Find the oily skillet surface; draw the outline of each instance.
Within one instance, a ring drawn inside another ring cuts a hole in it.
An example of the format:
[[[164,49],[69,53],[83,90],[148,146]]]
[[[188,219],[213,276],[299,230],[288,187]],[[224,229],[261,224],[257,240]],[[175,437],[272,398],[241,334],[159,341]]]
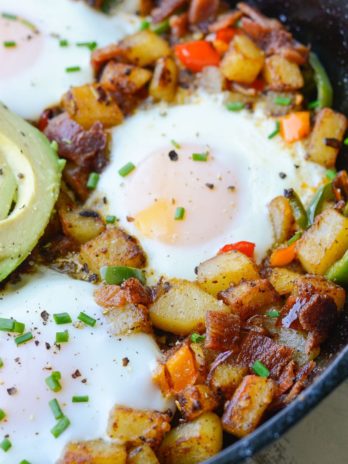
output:
[[[310,44],[312,48],[319,56],[330,76],[334,90],[334,108],[348,115],[348,0],[255,0],[250,2],[259,8],[266,15],[270,17],[277,17],[289,27],[295,38],[306,44]],[[252,456],[259,450],[281,436],[284,432],[294,425],[340,384],[344,380],[348,378],[348,314],[343,314],[328,344],[323,347],[320,357],[317,361],[319,366],[316,377],[313,382],[294,402],[264,423],[250,435],[233,443],[230,437],[226,437],[225,449],[218,455],[208,461],[207,464],[237,464]],[[347,169],[348,165],[348,147],[344,149],[338,164]],[[229,2],[233,5],[237,2]]]

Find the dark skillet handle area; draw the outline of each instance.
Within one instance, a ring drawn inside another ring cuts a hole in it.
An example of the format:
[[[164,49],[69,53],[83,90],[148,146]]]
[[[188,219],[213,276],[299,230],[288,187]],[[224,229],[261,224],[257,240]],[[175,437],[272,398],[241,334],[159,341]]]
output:
[[[293,33],[296,39],[310,45],[320,58],[330,77],[334,90],[334,108],[348,115],[348,0],[253,0],[248,2],[259,8],[266,15],[270,17],[278,17]],[[318,361],[319,368],[317,376],[313,382],[294,402],[267,421],[248,437],[235,442],[225,442],[227,447],[217,456],[209,460],[206,464],[234,464],[241,463],[261,449],[280,437],[287,430],[294,425],[342,382],[348,378],[348,304],[328,344],[323,349]],[[348,169],[348,147],[344,147],[338,166]],[[236,5],[235,1],[230,5]]]

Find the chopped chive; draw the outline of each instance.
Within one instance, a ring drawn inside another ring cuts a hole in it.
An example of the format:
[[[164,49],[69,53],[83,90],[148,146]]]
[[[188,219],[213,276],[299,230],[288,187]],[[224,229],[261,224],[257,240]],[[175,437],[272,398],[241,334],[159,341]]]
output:
[[[31,332],[26,332],[28,333],[19,336],[15,338],[15,342],[17,346],[18,346],[27,342],[33,339],[33,336]]]
[[[181,207],[177,207],[175,212],[174,219],[177,220],[183,220],[185,215],[185,208]]]
[[[194,333],[192,334],[191,335],[191,341],[194,343],[199,343],[204,341],[206,337],[204,336],[206,335],[202,335],[198,333]]]
[[[65,416],[64,415],[62,411],[58,401],[55,399],[53,399],[49,401],[49,405],[52,412],[56,420],[58,420]]]
[[[15,320],[12,319],[0,318],[0,331],[12,332],[15,326]]]
[[[55,392],[59,392],[62,388],[59,380],[61,379],[61,376],[59,372],[53,372],[50,376],[45,379],[45,382],[49,389]]]
[[[4,365],[3,359],[1,357],[0,359],[0,367],[1,369]]]
[[[146,19],[145,19],[141,21],[139,29],[141,31],[145,30],[150,28],[151,23]]]
[[[16,15],[8,13],[4,13],[6,12],[2,13],[1,12],[1,16],[5,19],[13,20],[17,20],[18,19]]]
[[[170,28],[170,24],[168,19],[156,24],[153,24],[151,28],[153,32],[154,32],[159,35],[164,33],[168,31]]]
[[[287,245],[291,245],[292,244],[301,238],[302,234],[302,231],[300,231],[296,232],[287,242]]]
[[[68,73],[78,72],[81,71],[81,67],[79,66],[71,66],[73,67],[68,67],[64,70]]]
[[[181,147],[181,145],[177,142],[175,140],[171,140],[171,144],[177,149],[180,149]]]
[[[51,145],[51,148],[56,152],[58,152],[58,148],[59,148],[58,144],[56,140],[53,140],[50,145]]]
[[[60,39],[59,44],[60,47],[68,47],[69,45],[69,44],[68,40],[64,39]]]
[[[337,174],[337,171],[334,169],[329,169],[326,171],[326,175],[327,179],[332,180],[330,181],[334,180]]]
[[[25,460],[23,460],[18,464],[32,464],[30,462],[24,459]]]
[[[97,47],[97,42],[94,41],[90,42],[79,42],[75,44],[79,47],[85,47],[89,49],[90,51],[94,51]]]
[[[25,329],[25,324],[17,321],[15,321],[15,326],[14,324],[13,332],[16,333],[23,334]]]
[[[252,367],[252,369],[256,375],[266,378],[269,377],[270,373],[268,369],[261,361],[257,360],[256,360]]]
[[[85,395],[86,396],[73,396],[72,398],[72,402],[75,403],[82,403],[89,402],[89,396]]]
[[[129,175],[135,168],[135,165],[131,162],[127,163],[127,164],[120,168],[118,172],[120,176],[125,177]]]
[[[100,269],[100,274],[102,278],[107,284],[114,285],[119,285],[128,279],[133,277],[139,280],[142,284],[146,284],[146,280],[144,272],[140,269],[122,266],[105,266]]]
[[[62,332],[57,332],[56,335],[56,343],[65,343],[69,341],[69,332],[66,330]]]
[[[6,414],[4,410],[0,409],[0,421],[2,421],[6,416]]]
[[[54,321],[59,325],[71,323],[72,321],[71,316],[66,312],[61,313],[53,314]]]
[[[93,327],[95,326],[97,321],[93,318],[85,313],[81,312],[80,313],[77,319],[89,326]]]
[[[14,41],[4,41],[3,44],[4,47],[7,48],[13,48],[17,46],[17,43]]]
[[[67,417],[63,416],[56,424],[51,430],[52,435],[56,438],[57,438],[69,427],[70,423],[70,421]]]
[[[206,162],[208,159],[208,153],[193,153],[192,155],[192,159],[193,161]]]
[[[246,105],[244,102],[230,102],[226,104],[226,108],[230,111],[236,112],[245,109]]]
[[[291,97],[277,96],[276,98],[275,96],[274,102],[276,105],[283,106],[288,106],[292,103],[292,99]]]
[[[90,174],[86,185],[88,189],[93,190],[97,187],[99,180],[100,177],[98,173],[94,172],[91,172]]]
[[[108,224],[114,224],[116,221],[116,216],[112,215],[107,215],[105,219],[105,222]]]
[[[278,318],[280,316],[280,312],[278,310],[272,309],[274,310],[270,310],[266,312],[266,315],[270,318]]]
[[[27,20],[23,18],[19,18],[20,23],[27,27],[33,31],[37,31],[37,27],[34,24]]]
[[[275,126],[275,128],[273,132],[268,135],[268,139],[272,139],[273,138],[277,135],[279,134],[280,130],[280,122],[278,121],[276,121]]]
[[[12,446],[12,444],[9,439],[5,438],[4,439],[0,444],[0,448],[3,449],[4,452],[7,452]]]
[[[346,146],[348,146],[348,137],[344,139],[343,144]]]
[[[314,100],[314,101],[308,103],[308,109],[312,110],[320,107],[320,102],[318,100]]]

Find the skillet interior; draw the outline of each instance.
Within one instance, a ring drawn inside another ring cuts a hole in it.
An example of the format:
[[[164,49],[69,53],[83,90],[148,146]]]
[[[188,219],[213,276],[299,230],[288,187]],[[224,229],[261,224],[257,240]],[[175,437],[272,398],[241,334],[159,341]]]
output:
[[[318,54],[330,77],[334,90],[334,108],[348,115],[348,0],[254,0],[247,3],[253,4],[269,17],[277,17],[288,26],[296,38],[306,44],[310,44],[313,50]],[[323,348],[318,363],[317,375],[312,385],[308,388],[289,406],[266,422],[249,436],[234,443],[227,436],[226,448],[217,456],[208,461],[207,464],[236,464],[251,456],[263,447],[269,444],[297,422],[345,379],[348,377],[348,313],[342,315],[334,334]],[[338,162],[338,166],[348,168],[348,147],[345,147]],[[230,4],[235,5],[235,1]]]

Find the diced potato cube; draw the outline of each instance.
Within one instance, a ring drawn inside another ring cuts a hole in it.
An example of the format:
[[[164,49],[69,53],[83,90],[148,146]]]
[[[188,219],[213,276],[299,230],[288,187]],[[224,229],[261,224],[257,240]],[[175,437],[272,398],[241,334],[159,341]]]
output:
[[[97,215],[87,215],[85,210],[77,209],[71,210],[61,209],[58,211],[64,234],[70,237],[77,242],[81,244],[85,243],[95,238],[105,230],[105,226],[101,218]]]
[[[162,464],[198,464],[208,459],[218,453],[222,447],[222,428],[220,418],[212,412],[208,412],[203,414],[194,421],[182,424],[171,430],[165,437],[159,449],[159,459]]]
[[[270,202],[269,207],[269,212],[273,228],[274,233],[275,243],[280,244],[289,239],[293,233],[294,229],[294,218],[291,206],[289,200],[283,196],[277,196]]]
[[[90,441],[72,442],[67,445],[65,449],[62,457],[59,461],[59,464],[75,464],[79,463],[92,464],[126,464],[127,456],[125,446],[110,442],[105,442],[102,440],[92,440]]]
[[[81,260],[88,265],[90,271],[94,273],[99,274],[101,266],[125,266],[139,268],[143,268],[146,263],[146,258],[136,239],[129,235],[119,228],[113,227],[107,229],[94,239],[87,242],[81,247],[80,256]]]
[[[156,64],[152,80],[150,86],[149,91],[150,95],[156,100],[163,100],[169,102],[173,101],[176,93],[178,77],[178,71],[177,66],[173,58],[169,57],[163,57],[158,60]]]
[[[161,442],[165,433],[170,430],[170,417],[166,414],[154,411],[146,410],[138,410],[120,406],[116,406],[111,413],[108,426],[108,435],[119,443],[136,446],[145,443],[153,447],[157,447]]]
[[[339,142],[342,141],[347,128],[347,119],[345,115],[334,111],[329,108],[323,108],[317,116],[316,120],[310,139],[307,157],[310,160],[320,164],[329,169],[335,165],[337,156],[339,151]],[[337,142],[333,144],[330,144],[330,139]]]
[[[101,85],[97,84],[87,84],[79,87],[72,87],[63,97],[61,103],[62,108],[79,124],[86,130],[90,129],[93,124],[98,121],[106,127],[113,127],[123,122],[123,115],[117,104]]]
[[[131,450],[128,456],[127,463],[128,464],[159,464],[159,462],[154,452],[151,448],[151,447],[145,444],[143,445],[138,447]]]
[[[231,252],[220,254],[202,263],[198,267],[198,283],[202,289],[214,296],[215,296],[221,291],[226,289],[232,284],[237,284],[243,280],[254,280],[260,277],[257,267],[252,259],[237,251],[231,251]]]
[[[270,272],[269,279],[271,283],[279,295],[286,295],[291,293],[298,278],[302,275],[286,268],[272,268]]]
[[[287,59],[280,55],[272,55],[266,59],[263,73],[265,81],[272,90],[286,91],[295,90],[302,88],[304,84],[304,80],[300,68],[296,63],[288,61]]]
[[[128,335],[136,333],[151,333],[152,329],[147,308],[141,305],[133,305],[129,304],[121,308],[114,308],[105,312],[105,314],[110,325],[110,332],[114,335],[119,336]]]
[[[244,378],[242,382],[235,392],[231,400],[226,404],[224,413],[222,420],[224,430],[240,438],[244,437],[253,431],[260,422],[265,411],[268,406],[272,401],[276,388],[273,380],[253,375],[249,375]]]
[[[104,88],[111,91],[120,91],[129,94],[136,93],[149,82],[152,76],[151,71],[136,66],[110,61],[103,70],[100,81]]]
[[[160,329],[179,335],[187,335],[194,331],[200,331],[204,329],[205,325],[205,317],[208,310],[227,310],[223,303],[218,301],[200,288],[194,283],[182,280],[171,280],[171,287],[168,292],[162,295],[150,308],[150,317],[154,326]]]
[[[338,285],[332,282],[321,276],[302,275],[295,281],[292,294],[296,296],[300,288],[304,286],[304,285],[310,287],[313,291],[313,293],[319,293],[330,297],[334,300],[339,311],[343,309],[345,304],[346,297],[346,293],[344,289]]]
[[[248,372],[248,368],[240,365],[235,365],[231,362],[225,361],[212,366],[211,370],[208,376],[208,380],[209,384],[213,390],[217,393],[222,393],[225,398],[229,399]]]
[[[179,394],[178,399],[179,409],[185,420],[191,421],[206,412],[213,411],[217,407],[218,403],[216,395],[213,392],[207,385],[196,385],[188,387]]]
[[[334,209],[328,209],[317,216],[314,224],[306,231],[297,244],[297,255],[304,269],[308,272],[314,274],[324,275],[330,266],[343,256],[348,247],[348,219]]]
[[[152,65],[160,58],[170,55],[171,51],[168,42],[155,33],[148,29],[136,33],[127,37],[121,41],[120,46],[124,57],[131,63],[141,67]]]

